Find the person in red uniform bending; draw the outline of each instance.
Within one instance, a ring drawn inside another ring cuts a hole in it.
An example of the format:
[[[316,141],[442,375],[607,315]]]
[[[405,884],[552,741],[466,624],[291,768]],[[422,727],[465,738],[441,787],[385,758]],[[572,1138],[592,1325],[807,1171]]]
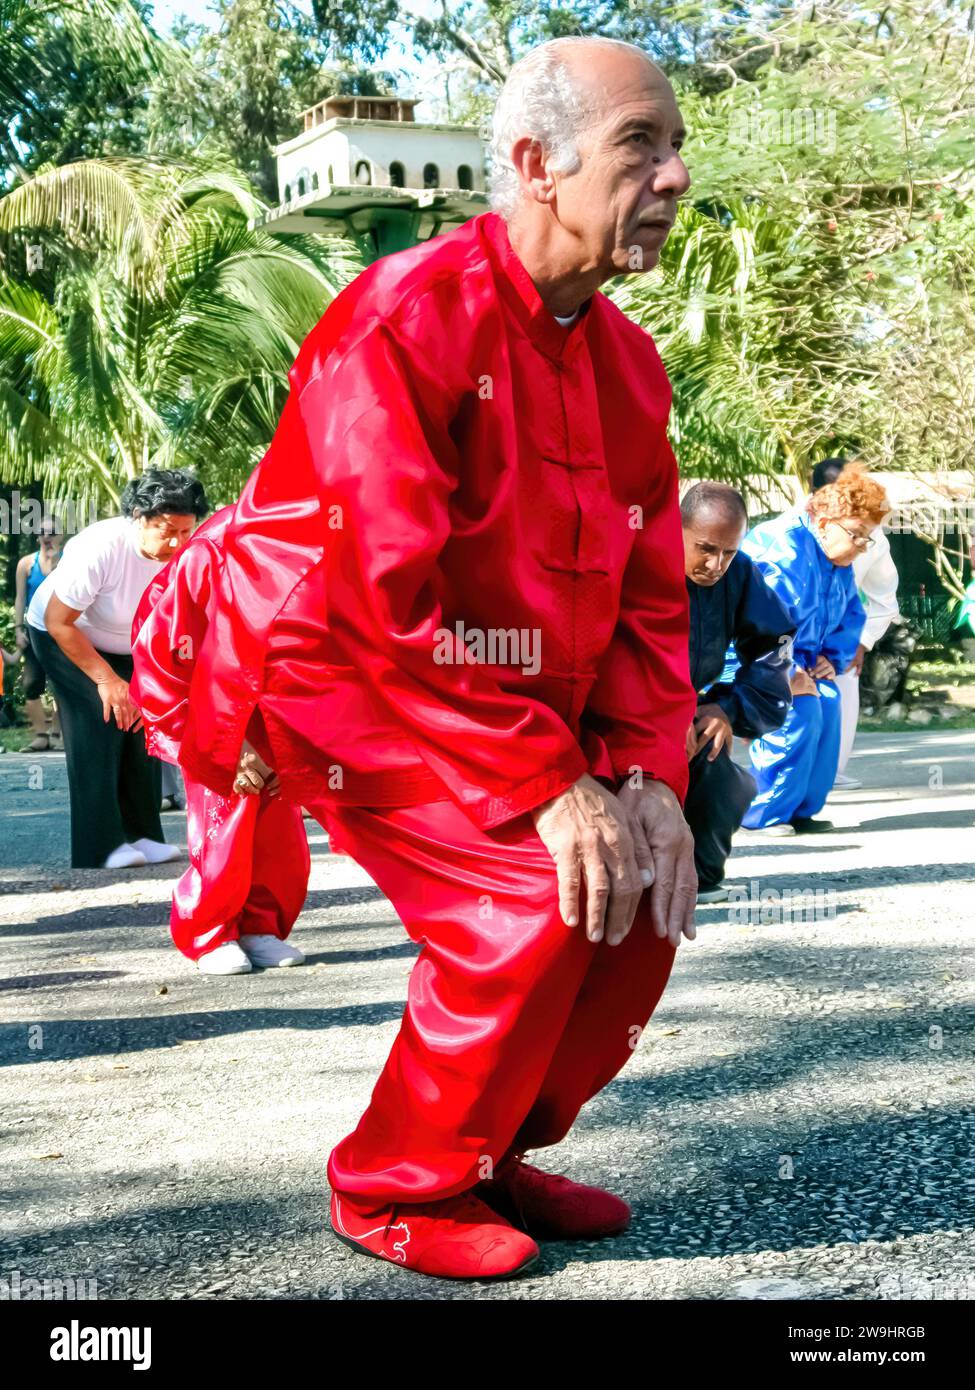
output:
[[[193,675],[182,765],[210,788],[230,791],[243,739],[259,720],[284,791],[337,821],[343,844],[388,896],[419,949],[402,1025],[360,1123],[329,1156],[333,1231],[356,1249],[424,1274],[477,1279],[515,1274],[538,1258],[537,1238],[595,1238],[621,1232],[630,1216],[622,1198],[530,1167],[523,1155],[564,1138],[582,1106],[619,1072],[663,991],[682,935],[694,936],[693,841],[680,809],[688,778],[684,739],[696,705],[688,670],[688,615],[675,463],[666,435],[672,391],[651,338],[597,290],[608,278],[654,267],[688,184],[680,116],[669,82],[638,48],[606,40],[570,39],[544,43],[513,68],[495,110],[493,210],[416,248],[379,259],[340,294],[305,342],[290,375],[291,391],[270,449],[248,482],[225,533],[219,600]]]
[[[311,861],[300,808],[282,799],[278,779],[256,748],[244,742],[231,794],[223,795],[186,776],[188,869],[174,888],[170,927],[175,945],[206,974],[230,975],[249,973],[254,966],[275,967],[303,964],[304,954],[286,940],[305,901]],[[178,762],[188,711],[188,696],[195,659],[208,629],[221,558],[221,541],[233,509],[223,508],[197,530],[182,552],[148,586],[136,612],[132,628],[134,676],[129,688],[144,717],[148,752],[166,761]]]

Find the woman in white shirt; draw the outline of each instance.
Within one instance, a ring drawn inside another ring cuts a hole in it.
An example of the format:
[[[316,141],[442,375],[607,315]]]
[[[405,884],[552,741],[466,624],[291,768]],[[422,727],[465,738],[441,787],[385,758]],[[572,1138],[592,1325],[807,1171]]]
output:
[[[185,544],[210,508],[201,484],[187,471],[152,469],[127,485],[121,497],[122,516],[94,523],[67,542],[59,565],[37,590],[25,614],[31,645],[49,680],[59,705],[67,765],[71,813],[71,855],[73,867],[121,868],[178,859],[180,850],[164,842],[160,817],[161,765],[147,754],[140,713],[129,694],[132,665],[130,633],[135,610],[148,583]]]

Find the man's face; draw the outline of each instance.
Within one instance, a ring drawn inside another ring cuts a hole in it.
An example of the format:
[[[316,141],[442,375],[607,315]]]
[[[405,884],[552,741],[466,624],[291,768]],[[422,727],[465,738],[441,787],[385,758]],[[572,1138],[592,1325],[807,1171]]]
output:
[[[583,244],[585,264],[601,267],[605,276],[650,270],[657,264],[662,247],[677,215],[676,201],[690,188],[690,177],[679,152],[686,135],[674,95],[666,77],[647,61],[610,52],[586,67],[585,82],[596,90],[602,114],[580,134],[577,144],[582,167],[572,175],[555,174],[558,219]]]
[[[195,516],[191,514],[162,513],[147,517],[137,517],[140,550],[148,557],[159,560],[169,560],[188,542],[197,524]]]
[[[739,519],[730,517],[715,509],[701,509],[683,531],[685,562],[685,576],[693,583],[703,587],[712,587],[724,576],[740,548],[745,532],[745,523]]]

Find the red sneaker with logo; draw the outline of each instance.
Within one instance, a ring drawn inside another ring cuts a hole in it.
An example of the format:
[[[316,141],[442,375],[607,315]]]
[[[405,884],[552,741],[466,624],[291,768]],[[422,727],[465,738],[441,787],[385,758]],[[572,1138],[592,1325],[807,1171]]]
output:
[[[474,1190],[481,1200],[519,1229],[537,1239],[558,1240],[592,1240],[620,1234],[628,1227],[631,1217],[630,1208],[623,1200],[601,1189],[576,1183],[560,1175],[550,1175],[525,1163],[523,1155],[513,1155],[500,1165],[493,1180],[483,1181]]]
[[[484,1280],[511,1277],[525,1271],[538,1260],[540,1252],[536,1243],[468,1191],[455,1197],[424,1204],[398,1204],[375,1208],[333,1192],[331,1203],[331,1225],[336,1236],[354,1250],[427,1275],[450,1279]]]

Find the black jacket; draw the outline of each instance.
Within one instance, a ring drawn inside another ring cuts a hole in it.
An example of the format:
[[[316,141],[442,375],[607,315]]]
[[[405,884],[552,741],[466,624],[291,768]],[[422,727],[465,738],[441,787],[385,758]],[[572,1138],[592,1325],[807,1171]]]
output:
[[[690,608],[690,674],[701,703],[716,703],[727,713],[735,736],[755,738],[782,726],[792,704],[789,678],[792,664],[791,641],[782,641],[797,630],[788,610],[766,582],[756,564],[745,554],[739,551],[723,578],[713,587],[701,587],[687,580]]]

